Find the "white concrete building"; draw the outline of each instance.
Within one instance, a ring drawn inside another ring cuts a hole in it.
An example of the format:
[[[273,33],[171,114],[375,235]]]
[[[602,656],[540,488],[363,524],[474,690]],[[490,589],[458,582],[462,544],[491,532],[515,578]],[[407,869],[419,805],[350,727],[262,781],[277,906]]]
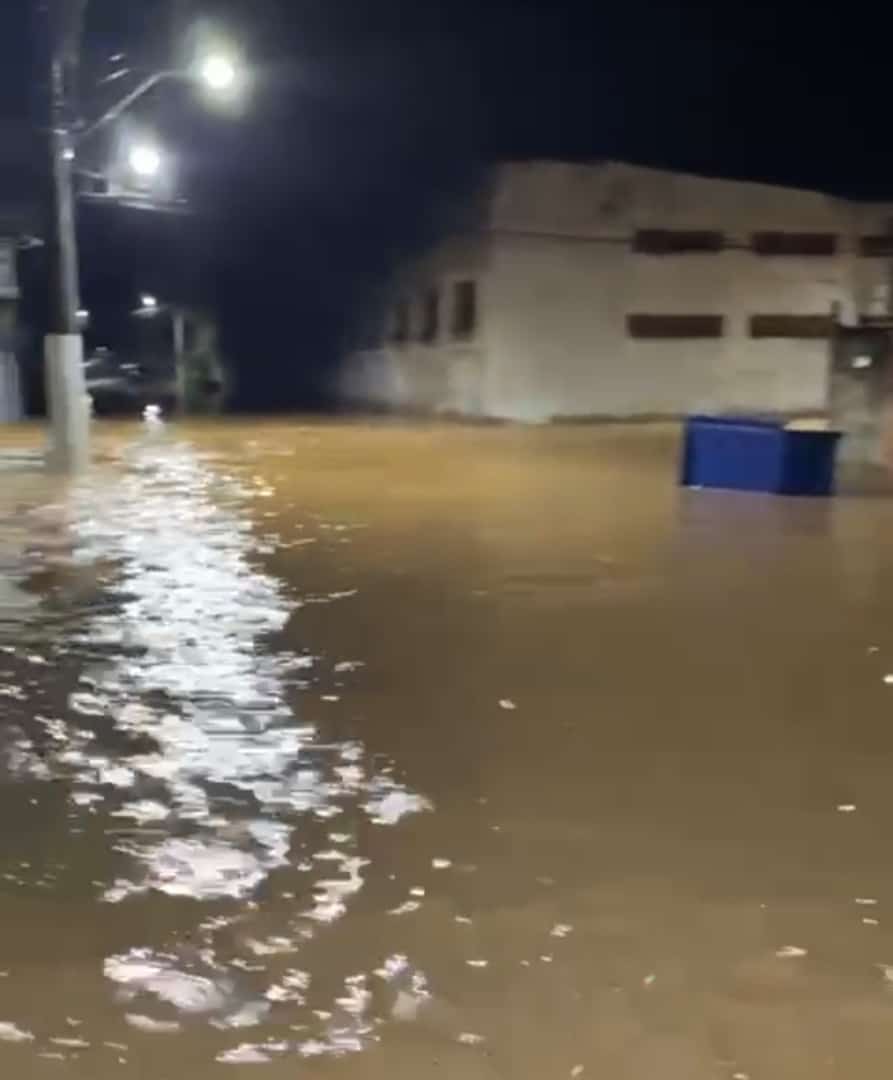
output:
[[[449,240],[408,269],[393,286],[378,342],[349,356],[342,375],[342,397],[361,406],[526,420],[585,417],[669,416],[698,411],[811,412],[827,406],[830,361],[829,340],[835,320],[848,325],[890,314],[893,206],[850,202],[815,192],[681,174],[611,162],[593,165],[538,162],[496,168],[481,198],[474,228]]]

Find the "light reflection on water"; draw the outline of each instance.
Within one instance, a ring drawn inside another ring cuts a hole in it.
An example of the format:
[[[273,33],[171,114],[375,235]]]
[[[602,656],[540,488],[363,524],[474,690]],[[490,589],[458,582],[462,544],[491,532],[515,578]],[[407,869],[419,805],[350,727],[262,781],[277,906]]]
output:
[[[211,919],[196,915],[191,945],[164,952],[137,942],[126,952],[107,956],[102,967],[130,1026],[143,1032],[175,1034],[184,1015],[226,1030],[266,1025],[263,1043],[223,1047],[217,1057],[223,1063],[256,1063],[287,1052],[307,1056],[360,1050],[375,1031],[365,973],[350,976],[328,1009],[304,1009],[311,976],[295,967],[294,956],[319,930],[340,920],[363,887],[366,859],[359,852],[361,822],[389,826],[432,805],[398,781],[389,765],[371,761],[360,740],[320,740],[316,727],[301,720],[299,694],[312,674],[314,659],[270,644],[300,605],[253,560],[256,541],[246,506],[257,492],[219,475],[187,444],[148,442],[130,451],[118,470],[101,472],[73,488],[56,514],[66,540],[56,569],[80,582],[57,656],[84,660],[65,718],[36,715],[9,747],[8,766],[21,779],[68,782],[73,813],[103,818],[118,870],[113,880],[95,883],[101,903],[126,904],[153,893],[210,904],[232,901]],[[5,611],[28,619],[29,634],[41,634],[41,616],[31,595],[3,597]],[[275,875],[278,894],[293,898],[290,911],[279,906],[271,922],[255,899]],[[272,1038],[278,1012],[283,1033]]]

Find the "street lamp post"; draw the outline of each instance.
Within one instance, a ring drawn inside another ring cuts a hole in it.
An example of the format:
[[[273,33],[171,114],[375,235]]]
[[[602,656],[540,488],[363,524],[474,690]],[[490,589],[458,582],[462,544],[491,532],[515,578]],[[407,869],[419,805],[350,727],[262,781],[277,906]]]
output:
[[[52,190],[47,239],[49,262],[49,323],[45,346],[46,383],[52,438],[49,460],[51,465],[65,471],[78,471],[87,464],[89,409],[83,365],[83,341],[77,313],[80,308],[77,247],[74,206],[70,92],[87,0],[49,0],[47,10],[50,23],[50,61],[49,144]]]
[[[49,260],[49,323],[45,346],[45,370],[51,433],[50,465],[64,472],[78,472],[87,466],[89,451],[89,402],[84,371],[77,242],[73,177],[76,141],[73,132],[73,86],[88,0],[44,0],[50,36],[49,148],[52,192],[47,241]],[[238,82],[238,67],[226,54],[206,54],[195,72],[161,71],[147,78],[79,135],[82,140],[115,119],[163,79],[198,77],[211,92],[225,96],[234,90]],[[162,166],[161,155],[153,146],[134,147],[129,162],[135,173],[144,178],[154,176]]]

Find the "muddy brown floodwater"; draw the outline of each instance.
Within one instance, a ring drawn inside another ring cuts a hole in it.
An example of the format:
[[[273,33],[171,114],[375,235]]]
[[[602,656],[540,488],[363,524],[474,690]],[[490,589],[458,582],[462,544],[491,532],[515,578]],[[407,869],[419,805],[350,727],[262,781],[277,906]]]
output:
[[[893,1061],[893,502],[880,498],[803,501],[677,490],[675,431],[657,428],[474,428],[291,422],[174,427],[100,426],[97,465],[71,484],[42,475],[23,455],[38,433],[5,429],[0,501],[0,1069],[3,1077],[268,1077],[665,1080],[889,1080]]]

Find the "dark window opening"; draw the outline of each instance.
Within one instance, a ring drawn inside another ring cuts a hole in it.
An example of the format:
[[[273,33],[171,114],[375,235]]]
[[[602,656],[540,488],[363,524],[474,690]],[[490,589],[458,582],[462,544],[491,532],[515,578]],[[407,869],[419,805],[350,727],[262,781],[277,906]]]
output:
[[[410,309],[407,300],[400,300],[394,306],[392,318],[391,341],[396,344],[402,344],[407,342],[409,338],[410,318]]]
[[[871,257],[888,257],[893,256],[893,234],[882,235],[874,235],[864,236],[860,238],[860,251],[861,255]]]
[[[633,240],[633,250],[639,253],[660,255],[688,253],[716,253],[723,249],[725,242],[724,236],[721,232],[704,230],[672,230],[648,229],[636,231]]]
[[[755,338],[826,339],[833,333],[834,321],[830,315],[757,314],[750,317],[750,337]]]
[[[680,314],[676,315],[648,314],[632,314],[627,317],[628,337],[645,340],[674,339],[705,339],[723,337],[723,316],[708,314]]]
[[[825,256],[834,255],[837,249],[837,237],[830,233],[810,233],[767,231],[752,234],[752,248],[755,253],[762,255],[797,256]]]
[[[467,339],[473,336],[476,331],[478,319],[476,281],[460,281],[455,284],[454,289],[453,336],[458,339]]]
[[[424,343],[433,343],[439,338],[440,324],[440,296],[437,288],[431,288],[425,292],[422,298],[422,314],[420,340]]]

